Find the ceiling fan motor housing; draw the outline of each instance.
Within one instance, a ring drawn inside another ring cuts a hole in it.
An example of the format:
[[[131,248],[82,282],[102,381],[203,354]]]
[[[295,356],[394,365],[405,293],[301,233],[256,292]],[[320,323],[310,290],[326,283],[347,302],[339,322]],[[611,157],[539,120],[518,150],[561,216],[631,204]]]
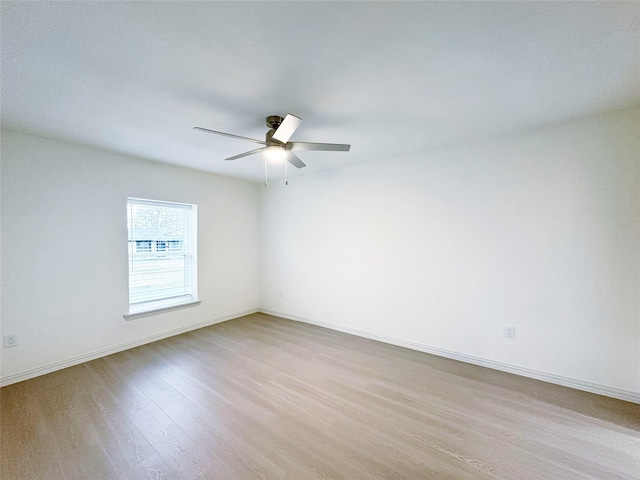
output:
[[[277,140],[271,139],[280,125],[285,118],[278,116],[267,116],[266,119],[266,125],[271,129],[266,132],[266,136],[265,141],[268,146],[283,146],[285,145]]]
[[[274,134],[276,130],[272,129],[268,131],[267,132],[265,136],[265,142],[267,146],[279,146],[284,147],[284,144],[276,140],[272,139],[272,137]]]
[[[267,126],[271,129],[277,129],[284,120],[284,118],[280,116],[274,115],[266,117],[266,126]]]

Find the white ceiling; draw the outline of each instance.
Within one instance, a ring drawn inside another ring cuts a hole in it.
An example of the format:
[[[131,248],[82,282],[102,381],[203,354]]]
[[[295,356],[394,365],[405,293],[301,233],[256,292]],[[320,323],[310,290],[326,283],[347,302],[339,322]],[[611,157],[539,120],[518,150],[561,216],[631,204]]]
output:
[[[1,94],[3,127],[243,179],[262,180],[263,168],[257,155],[226,163],[223,158],[255,148],[256,144],[193,131],[193,125],[261,139],[266,131],[265,116],[292,113],[305,119],[291,140],[352,144],[351,152],[299,152],[308,167],[293,173],[300,174],[426,150],[487,135],[537,126],[578,116],[640,104],[640,2],[213,2],[1,2]]]

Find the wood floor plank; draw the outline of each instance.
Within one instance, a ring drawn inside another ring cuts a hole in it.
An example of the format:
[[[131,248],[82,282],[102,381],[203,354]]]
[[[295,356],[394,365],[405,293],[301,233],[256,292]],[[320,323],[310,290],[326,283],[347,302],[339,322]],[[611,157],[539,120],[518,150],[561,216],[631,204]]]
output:
[[[84,410],[89,418],[101,445],[118,471],[125,471],[155,453],[155,450],[125,414],[124,415],[105,393],[96,389],[92,392],[81,396],[80,400]]]
[[[63,477],[55,450],[55,439],[45,422],[43,416],[43,409],[44,393],[41,387],[41,383],[35,379],[16,384],[13,388],[0,390],[0,417],[1,421],[0,438],[0,478],[37,479],[49,479],[56,480]]]
[[[156,405],[152,404],[143,409],[130,413],[133,421],[166,463],[181,479],[222,478],[242,478],[228,466],[225,460],[219,457],[216,446],[202,441],[202,436],[195,432],[186,430],[176,423],[160,409]]]
[[[51,433],[55,438],[55,448],[64,478],[72,479],[79,478],[119,478],[119,474],[100,442],[100,434],[96,431],[96,427],[84,410],[81,400],[81,394],[87,392],[93,387],[86,380],[86,369],[81,365],[60,371],[58,376],[66,380],[46,390],[43,408],[44,420]]]
[[[154,370],[153,365],[149,362],[147,357],[142,358],[141,357],[126,351],[120,354],[109,357],[111,361],[111,366],[119,372],[120,376],[128,378],[141,391],[152,401],[162,409],[163,409],[185,399],[182,395],[159,377]]]
[[[160,478],[281,479],[413,479],[422,478],[488,480],[640,480],[640,405],[578,391],[263,314],[254,314],[156,342],[1,389],[1,479],[69,478],[134,479]]]
[[[138,411],[153,403],[151,399],[141,391],[135,380],[130,378],[122,372],[111,367],[111,359],[108,357],[104,357],[85,364],[93,382],[103,389],[109,395],[120,411],[125,413]]]
[[[126,470],[120,473],[123,480],[179,480],[180,478],[166,463],[159,454],[155,453],[154,454]]]

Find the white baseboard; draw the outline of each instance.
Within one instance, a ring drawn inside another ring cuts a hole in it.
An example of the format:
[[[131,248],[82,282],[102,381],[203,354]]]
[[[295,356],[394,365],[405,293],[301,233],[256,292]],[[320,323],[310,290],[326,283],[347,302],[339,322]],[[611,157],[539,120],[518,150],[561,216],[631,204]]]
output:
[[[640,393],[609,386],[563,376],[506,363],[496,361],[462,353],[372,332],[323,321],[285,312],[260,307],[260,312],[284,318],[311,324],[407,348],[468,363],[539,380],[588,392],[640,404]]]
[[[217,317],[213,319],[183,326],[179,328],[148,336],[143,338],[82,354],[66,359],[37,367],[32,368],[0,378],[0,387],[5,386],[76,365],[82,363],[123,351],[166,338],[226,321],[247,315],[259,312],[259,308],[254,308]]]

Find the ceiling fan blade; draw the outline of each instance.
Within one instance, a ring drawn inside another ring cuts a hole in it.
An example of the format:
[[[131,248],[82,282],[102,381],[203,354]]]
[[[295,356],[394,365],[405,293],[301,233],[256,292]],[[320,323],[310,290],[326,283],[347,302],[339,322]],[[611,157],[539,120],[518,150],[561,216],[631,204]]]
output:
[[[272,139],[282,143],[285,145],[298,127],[302,121],[302,119],[296,116],[288,113],[274,133]]]
[[[240,158],[258,153],[262,151],[266,150],[267,147],[262,147],[257,149],[253,150],[240,154],[224,159],[227,160],[235,160]]]
[[[302,168],[306,166],[306,164],[296,156],[293,152],[289,151],[288,153],[287,151],[287,161],[297,168]]]
[[[285,147],[286,150],[319,151],[350,151],[350,144],[336,144],[322,143],[300,142],[288,142]]]
[[[250,138],[236,135],[217,131],[212,130],[200,127],[193,127],[193,129],[201,131],[208,133],[225,136],[233,138],[245,140],[264,145],[266,145],[266,142],[264,141]]]

